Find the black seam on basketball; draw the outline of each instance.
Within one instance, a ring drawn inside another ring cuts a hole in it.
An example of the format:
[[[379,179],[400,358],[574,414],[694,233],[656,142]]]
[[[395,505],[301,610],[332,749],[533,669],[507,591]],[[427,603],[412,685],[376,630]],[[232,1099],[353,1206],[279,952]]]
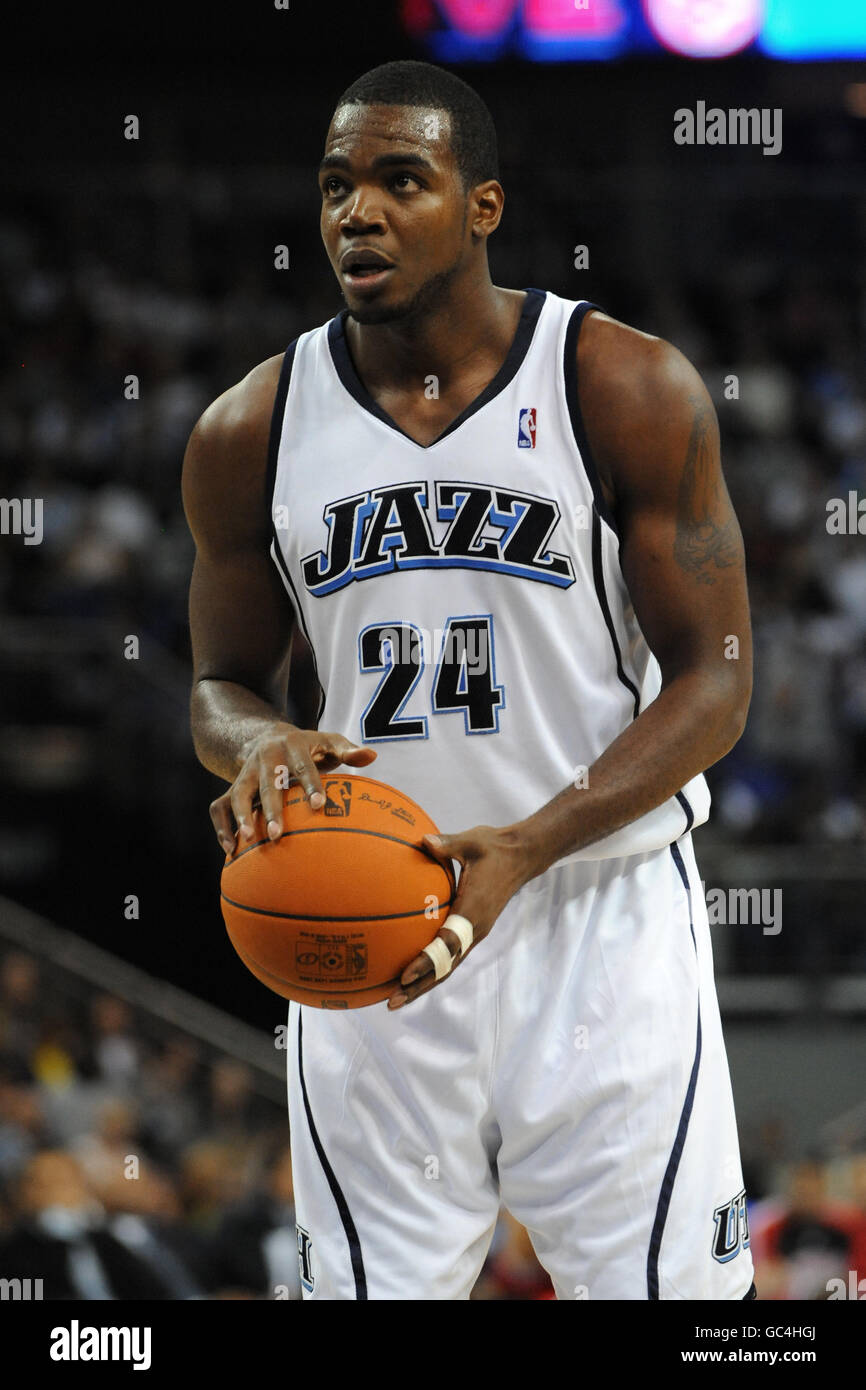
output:
[[[322,775],[323,781],[336,780],[362,784],[362,789],[368,786],[378,787],[382,789],[393,797],[396,795],[423,814],[422,808],[410,798],[398,793],[393,786],[376,779],[355,773],[327,773]],[[270,841],[266,837],[248,846],[233,858],[231,862],[235,862],[250,850]],[[417,849],[435,862],[439,862],[431,852],[423,846],[406,841],[399,841],[411,845],[411,847]],[[312,827],[312,829],[346,829],[350,827],[328,826]],[[298,778],[290,778],[290,785],[300,786]],[[303,833],[299,831],[288,831],[283,834]],[[439,834],[436,830],[422,833]],[[369,831],[365,833],[382,833]]]
[[[295,835],[322,833],[344,833],[369,835],[373,837],[386,839],[423,854],[442,869],[448,875],[448,869],[427,850],[417,844],[387,833],[358,827],[349,827],[330,824],[317,827],[282,831],[278,839],[286,838]],[[224,868],[225,872],[251,851],[267,844],[275,844],[279,842],[265,837],[250,845],[231,858]],[[452,869],[450,877],[454,878]]]
[[[237,909],[257,915],[276,918],[282,920],[330,923],[380,922],[399,920],[427,915],[427,908],[386,914],[375,914],[344,916],[324,915],[316,915],[305,913],[288,913],[270,909],[259,908],[237,902],[221,891],[221,899]],[[456,898],[456,891],[449,899],[440,905],[450,909]]]
[[[358,995],[376,990],[389,988],[399,983],[399,976],[379,982],[356,987],[344,986],[331,990],[325,986],[316,987],[285,979],[275,974],[259,963],[256,958],[239,949],[232,940],[232,944],[238,955],[248,968],[257,970],[279,984],[318,997],[328,997],[329,992],[334,998],[344,994]]]

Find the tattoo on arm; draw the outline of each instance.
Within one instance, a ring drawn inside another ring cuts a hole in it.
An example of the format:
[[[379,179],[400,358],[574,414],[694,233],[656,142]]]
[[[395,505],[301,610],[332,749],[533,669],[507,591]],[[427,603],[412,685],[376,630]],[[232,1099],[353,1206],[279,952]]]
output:
[[[709,570],[726,568],[737,563],[740,551],[736,522],[731,518],[720,522],[719,513],[725,508],[720,476],[713,454],[712,412],[699,398],[691,397],[695,412],[678,497],[674,558],[681,569],[692,574],[698,583],[713,584],[717,581]]]

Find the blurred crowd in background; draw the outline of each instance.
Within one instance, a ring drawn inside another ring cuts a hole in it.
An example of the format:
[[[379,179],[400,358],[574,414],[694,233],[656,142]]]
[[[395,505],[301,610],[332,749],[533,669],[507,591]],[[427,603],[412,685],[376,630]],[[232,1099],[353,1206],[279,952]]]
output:
[[[284,1105],[257,1093],[252,1069],[227,1056],[209,1058],[200,1044],[176,1030],[154,1039],[152,1025],[119,997],[95,991],[69,990],[25,952],[11,951],[0,958],[0,1278],[38,1281],[44,1299],[301,1299],[290,1154]],[[504,1214],[475,1296],[486,1299],[552,1297],[549,1280],[536,1262],[524,1230]]]
[[[0,1277],[39,1280],[44,1299],[301,1299],[301,1288],[285,1106],[257,1093],[251,1068],[229,1057],[212,1057],[187,1035],[172,1030],[155,1039],[152,1026],[122,999],[97,991],[69,990],[25,952],[9,951],[0,960]],[[785,1159],[787,1139],[771,1115],[759,1133],[743,1136],[752,1248],[760,1298],[783,1300],[846,1299],[866,1294],[866,1151],[827,1156],[806,1154],[792,1164]],[[550,1281],[536,1260],[527,1232],[503,1210],[474,1299],[523,1300],[553,1298]]]

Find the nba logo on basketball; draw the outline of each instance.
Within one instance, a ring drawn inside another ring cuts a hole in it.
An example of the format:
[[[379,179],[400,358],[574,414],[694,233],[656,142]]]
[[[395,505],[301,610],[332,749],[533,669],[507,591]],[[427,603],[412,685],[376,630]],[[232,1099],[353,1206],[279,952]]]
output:
[[[518,446],[522,448],[534,448],[536,441],[536,408],[522,408],[519,413],[518,430]]]

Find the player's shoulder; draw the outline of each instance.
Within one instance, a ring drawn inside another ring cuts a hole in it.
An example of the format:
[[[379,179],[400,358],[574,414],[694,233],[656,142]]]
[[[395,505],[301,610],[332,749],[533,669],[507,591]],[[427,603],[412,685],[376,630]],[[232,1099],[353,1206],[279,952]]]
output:
[[[285,353],[281,353],[260,363],[207,407],[193,428],[185,452],[182,477],[182,493],[187,518],[197,539],[213,531],[257,532],[263,526],[271,420]]]
[[[224,445],[234,450],[239,444],[248,445],[262,439],[267,441],[276,394],[286,353],[280,353],[258,364],[243,378],[225,391],[208,406],[196,423],[190,441],[206,442],[216,449]]]
[[[672,408],[696,398],[707,401],[708,394],[700,373],[676,346],[660,336],[646,332],[616,318],[600,309],[590,309],[584,316],[577,344],[577,372],[582,401],[597,398],[602,408],[617,406],[650,418],[661,418]]]
[[[578,337],[576,370],[580,411],[595,463],[609,500],[672,486],[674,477],[678,477],[684,446],[697,422],[713,435],[719,430],[711,397],[699,372],[677,347],[659,336],[644,332],[597,308],[585,314]]]

